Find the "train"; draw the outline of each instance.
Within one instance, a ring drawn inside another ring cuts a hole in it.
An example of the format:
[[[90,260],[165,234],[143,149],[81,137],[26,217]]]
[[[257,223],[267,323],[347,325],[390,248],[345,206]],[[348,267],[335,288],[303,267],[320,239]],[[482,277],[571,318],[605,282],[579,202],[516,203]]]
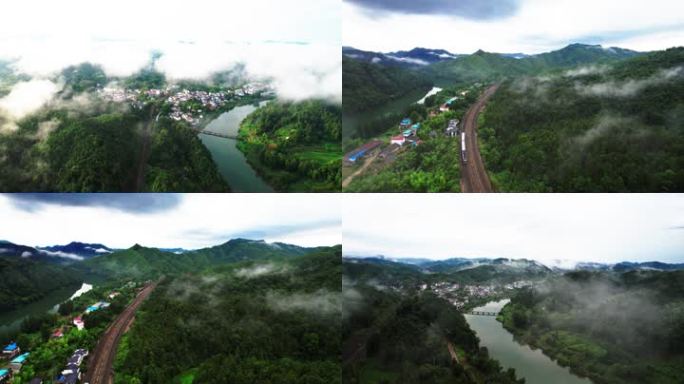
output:
[[[467,159],[466,142],[466,134],[467,133],[463,132],[461,134],[461,155],[463,163],[467,163]]]

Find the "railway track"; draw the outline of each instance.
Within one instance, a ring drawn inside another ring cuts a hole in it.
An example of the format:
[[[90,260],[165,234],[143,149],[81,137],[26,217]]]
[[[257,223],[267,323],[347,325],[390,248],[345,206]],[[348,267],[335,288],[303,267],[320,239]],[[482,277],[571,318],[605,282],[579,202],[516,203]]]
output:
[[[461,186],[462,192],[471,193],[488,193],[493,192],[493,189],[480,154],[477,137],[477,120],[479,115],[485,107],[488,100],[492,97],[499,87],[499,83],[488,88],[476,103],[465,114],[463,125],[466,136],[466,155],[467,163],[461,157]]]
[[[91,384],[113,384],[113,372],[112,368],[116,354],[117,347],[122,336],[132,323],[136,312],[139,307],[156,287],[156,282],[146,286],[138,294],[134,300],[115,320],[106,331],[98,343],[93,354],[91,355],[88,372],[85,374],[83,382]]]

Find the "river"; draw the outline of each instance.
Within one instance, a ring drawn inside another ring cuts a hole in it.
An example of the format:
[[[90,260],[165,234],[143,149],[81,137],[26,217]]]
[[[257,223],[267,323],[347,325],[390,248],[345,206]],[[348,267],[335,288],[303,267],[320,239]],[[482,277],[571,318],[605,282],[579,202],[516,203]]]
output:
[[[76,286],[68,287],[56,290],[51,293],[42,299],[12,311],[0,314],[0,334],[7,332],[13,332],[18,330],[23,320],[29,316],[34,315],[41,315],[45,313],[53,313],[57,311],[59,304],[67,300],[75,298],[91,290],[93,286],[84,282],[80,287]]]
[[[353,138],[357,131],[359,126],[367,123],[379,117],[393,113],[401,113],[410,105],[415,103],[420,100],[425,96],[427,91],[424,89],[420,89],[413,91],[398,99],[392,101],[380,107],[367,111],[356,113],[343,113],[343,142]]]
[[[465,315],[468,324],[477,334],[481,342],[481,346],[486,346],[491,357],[499,361],[505,369],[514,368],[518,377],[526,378],[526,384],[592,384],[589,379],[579,377],[570,373],[569,368],[561,367],[538,349],[533,351],[529,346],[519,344],[513,339],[513,335],[503,328],[502,324],[492,316],[485,316]],[[496,302],[491,302],[483,306],[473,309],[477,311],[492,311],[497,312],[510,300],[504,300]]]
[[[199,136],[204,145],[211,153],[213,160],[217,164],[219,171],[223,178],[230,186],[233,192],[264,193],[273,192],[273,190],[265,181],[260,178],[248,163],[243,153],[238,149],[236,140],[201,134]],[[207,125],[205,130],[224,134],[237,135],[241,122],[258,107],[253,105],[246,105],[237,107],[222,114]],[[268,102],[262,102],[260,106],[264,105]]]

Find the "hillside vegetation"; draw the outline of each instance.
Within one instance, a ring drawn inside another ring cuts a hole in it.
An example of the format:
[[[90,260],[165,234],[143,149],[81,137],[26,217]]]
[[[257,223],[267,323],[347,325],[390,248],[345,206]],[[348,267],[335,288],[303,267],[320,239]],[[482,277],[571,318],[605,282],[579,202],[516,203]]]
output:
[[[533,289],[523,290],[504,307],[500,320],[519,340],[537,347],[563,365],[570,366],[574,372],[590,377],[593,382],[599,384],[648,383],[680,383],[684,374],[684,277],[683,271],[669,272],[643,271],[636,270],[619,275],[584,271],[572,272]]]
[[[301,102],[272,102],[256,110],[243,121],[240,128],[240,141],[237,147],[244,152],[249,162],[266,181],[278,191],[295,192],[328,192],[339,191],[341,187],[341,161],[342,157],[341,144],[341,107],[321,100],[312,100]]]
[[[136,322],[124,341],[117,357],[115,383],[137,383],[161,384],[183,382],[224,384],[276,383],[281,384],[317,384],[340,383],[340,315],[342,299],[340,282],[341,246],[317,250],[313,253],[288,259],[251,261],[213,268],[200,274],[183,275],[167,279],[161,283],[136,316]]]
[[[368,110],[398,98],[412,91],[419,89],[430,90],[431,82],[424,76],[410,70],[396,67],[387,67],[343,57],[343,92],[344,108],[346,112],[356,112]]]
[[[638,57],[610,66],[589,66],[567,71],[560,75],[522,78],[505,82],[488,106],[479,133],[483,158],[494,183],[500,191],[541,192],[672,192],[684,190],[684,47]]]

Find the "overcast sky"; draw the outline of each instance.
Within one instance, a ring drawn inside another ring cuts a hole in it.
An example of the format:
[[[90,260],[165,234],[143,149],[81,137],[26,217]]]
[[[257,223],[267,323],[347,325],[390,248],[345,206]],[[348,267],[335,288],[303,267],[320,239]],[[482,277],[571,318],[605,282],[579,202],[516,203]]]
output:
[[[294,99],[312,97],[341,98],[341,60],[339,49],[341,38],[341,0],[252,0],[248,1],[178,0],[97,0],[67,0],[61,1],[23,0],[4,3],[0,25],[0,59],[16,60],[13,65],[18,71],[35,76],[47,76],[70,65],[88,61],[102,65],[110,76],[126,76],[138,70],[149,62],[151,49],[161,50],[164,54],[157,67],[172,78],[201,78],[220,70],[226,70],[236,63],[245,63],[251,75],[273,77],[282,97]]]
[[[343,0],[343,44],[361,49],[385,52],[411,49],[415,47],[437,48],[446,49],[454,53],[471,53],[481,49],[491,52],[512,53],[538,53],[558,49],[575,42],[616,46],[642,51],[655,50],[684,45],[684,2],[679,0],[437,0]]]
[[[341,245],[340,197],[332,194],[307,195],[303,194],[142,194],[138,195],[118,194],[7,194],[0,196],[0,239],[31,246],[66,244],[72,241],[99,243],[116,248],[127,248],[137,243],[145,246],[171,248],[179,247],[191,249],[217,245],[238,237],[272,242],[277,241],[305,246]]]
[[[554,260],[610,262],[625,261],[651,261],[684,262],[684,196],[672,195],[623,194],[583,195],[556,194],[424,195],[392,194],[358,194],[344,196],[343,227],[344,254],[358,256],[418,257],[436,259],[456,257],[498,257],[534,259],[552,265]]]

